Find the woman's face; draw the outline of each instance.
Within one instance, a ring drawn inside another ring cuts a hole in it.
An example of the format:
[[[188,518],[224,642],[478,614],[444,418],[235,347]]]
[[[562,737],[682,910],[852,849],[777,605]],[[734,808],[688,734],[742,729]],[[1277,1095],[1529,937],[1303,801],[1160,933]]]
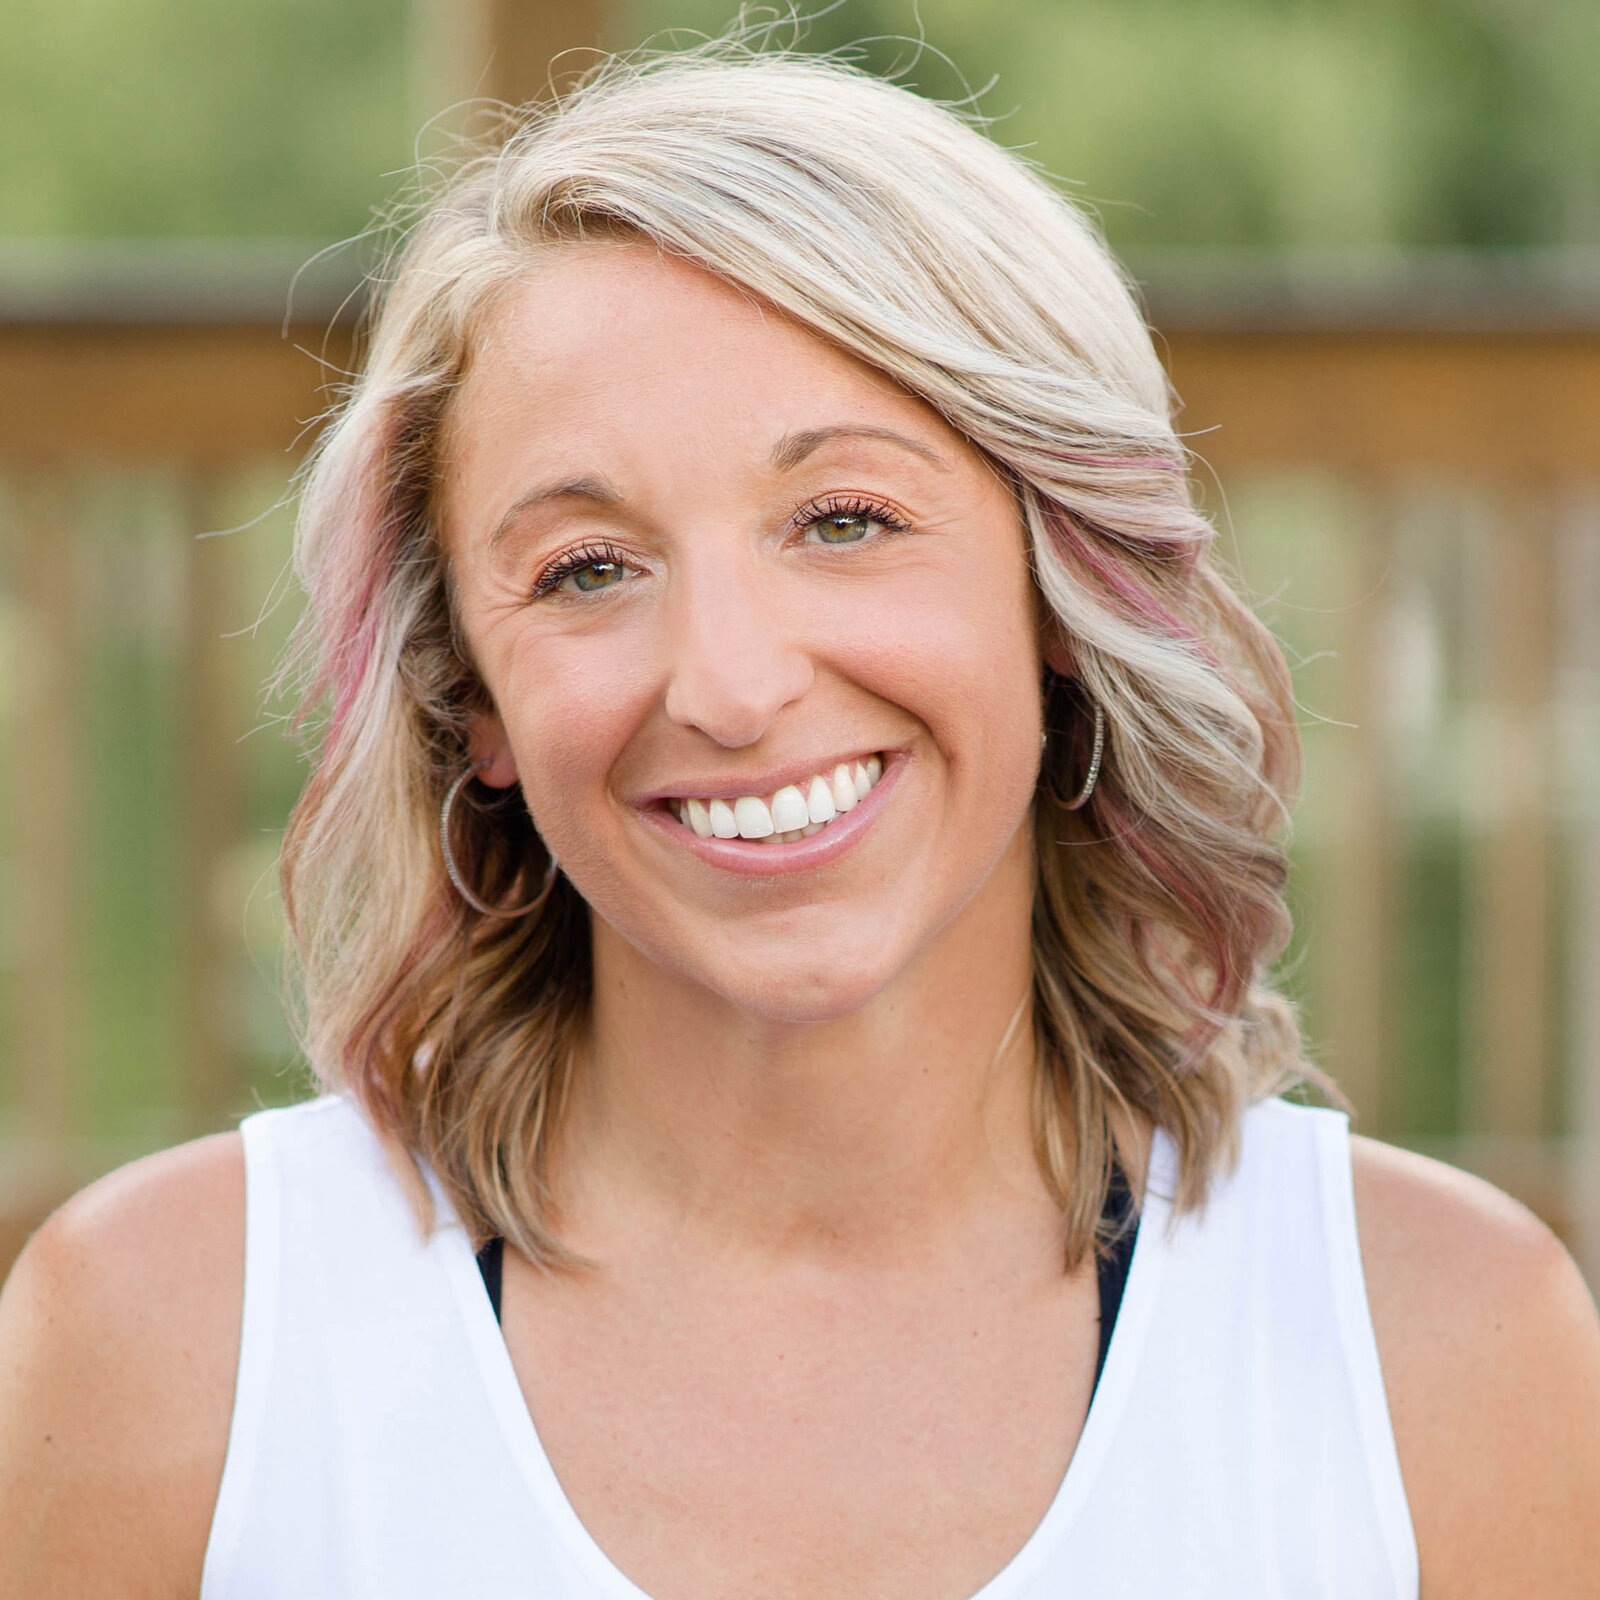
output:
[[[968,937],[978,969],[998,918],[1026,926],[1032,881],[1030,810],[1041,739],[1039,641],[1023,531],[1009,488],[935,412],[887,379],[704,272],[637,244],[587,244],[551,252],[497,311],[452,409],[442,507],[462,630],[496,709],[476,726],[473,754],[494,759],[487,782],[520,783],[536,824],[602,927],[658,966],[760,1016],[799,1021],[841,1016],[878,994],[941,940]]]

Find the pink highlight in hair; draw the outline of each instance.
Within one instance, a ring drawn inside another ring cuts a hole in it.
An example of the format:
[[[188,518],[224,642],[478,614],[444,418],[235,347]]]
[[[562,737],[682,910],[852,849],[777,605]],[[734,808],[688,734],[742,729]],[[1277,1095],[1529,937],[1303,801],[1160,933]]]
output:
[[[319,631],[328,642],[323,657],[322,686],[331,696],[328,733],[329,746],[337,747],[354,711],[380,641],[383,623],[380,598],[391,576],[397,542],[392,493],[385,480],[384,463],[401,429],[393,417],[364,433],[358,457],[343,474],[336,498],[350,509],[350,528],[341,545],[334,581],[327,584],[328,597]]]
[[[1125,615],[1185,643],[1212,667],[1220,665],[1208,641],[1158,603],[1150,592],[1133,581],[1117,563],[1109,558],[1075,517],[1059,506],[1046,505],[1042,511],[1044,525],[1056,542],[1070,558],[1086,569],[1120,602]]]
[[[382,584],[382,574],[375,568],[368,575],[359,598],[349,612],[350,625],[336,641],[330,652],[329,677],[334,700],[330,715],[329,740],[336,745],[357,700],[377,646],[381,620],[374,602]]]
[[[1101,808],[1111,836],[1137,858],[1143,869],[1172,900],[1183,908],[1200,937],[1195,942],[1196,951],[1215,972],[1215,984],[1203,1003],[1213,1011],[1231,1010],[1248,985],[1248,975],[1239,972],[1227,927],[1206,895],[1178,869],[1171,856],[1152,845],[1142,829],[1138,815],[1124,811],[1113,792],[1106,795]]]

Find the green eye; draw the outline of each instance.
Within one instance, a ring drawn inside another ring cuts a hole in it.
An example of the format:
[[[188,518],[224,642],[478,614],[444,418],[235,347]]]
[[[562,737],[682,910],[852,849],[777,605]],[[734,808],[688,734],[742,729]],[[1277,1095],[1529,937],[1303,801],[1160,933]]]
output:
[[[886,535],[907,531],[907,525],[890,507],[873,499],[841,494],[813,502],[800,513],[798,519],[804,526],[806,543],[834,546],[846,546],[871,542],[875,544]]]
[[[537,598],[559,592],[570,594],[590,594],[616,586],[639,571],[625,559],[624,554],[607,543],[595,543],[572,549],[555,558],[539,575],[532,589],[533,598]]]
[[[570,575],[575,588],[581,592],[593,592],[613,585],[622,579],[626,570],[622,563],[611,561],[594,561],[573,570]]]
[[[835,513],[820,518],[813,525],[818,531],[820,541],[827,544],[844,544],[858,542],[867,537],[875,519],[864,514],[852,513]]]

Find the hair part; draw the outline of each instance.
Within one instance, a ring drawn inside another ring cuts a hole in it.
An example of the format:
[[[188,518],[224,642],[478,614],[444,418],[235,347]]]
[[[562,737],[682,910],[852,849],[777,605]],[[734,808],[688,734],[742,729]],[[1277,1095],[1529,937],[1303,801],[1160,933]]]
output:
[[[296,566],[310,600],[291,652],[307,711],[322,710],[320,756],[285,837],[282,868],[308,1060],[325,1085],[356,1097],[377,1128],[429,1166],[474,1236],[502,1235],[536,1262],[566,1261],[548,1186],[550,1151],[578,1060],[591,997],[588,909],[564,878],[538,913],[509,923],[479,917],[454,894],[438,850],[438,807],[466,759],[467,720],[486,698],[457,634],[436,510],[452,397],[501,298],[545,251],[603,238],[644,240],[737,286],[920,396],[1010,477],[1028,533],[1035,579],[1074,675],[1044,675],[1047,750],[1035,806],[1034,997],[1037,1159],[1063,1210],[1068,1265],[1092,1249],[1114,1162],[1133,1167],[1130,1113],[1165,1129],[1178,1150],[1177,1206],[1195,1208],[1234,1155],[1244,1108],[1307,1075],[1292,1009],[1264,977],[1287,938],[1285,807],[1298,779],[1298,745],[1286,668],[1276,643],[1215,570],[1212,527],[1196,507],[1168,384],[1131,291],[1090,222],[1035,172],[951,111],[840,62],[720,44],[681,54],[605,62],[560,102],[519,113],[500,143],[469,158],[433,194],[374,295],[366,363],[303,475]],[[539,882],[548,859],[515,790],[496,802],[459,805],[456,856],[486,898],[511,897]],[[1080,812],[1060,803],[1082,781],[1094,706],[1106,717],[1106,760],[1092,802]]]

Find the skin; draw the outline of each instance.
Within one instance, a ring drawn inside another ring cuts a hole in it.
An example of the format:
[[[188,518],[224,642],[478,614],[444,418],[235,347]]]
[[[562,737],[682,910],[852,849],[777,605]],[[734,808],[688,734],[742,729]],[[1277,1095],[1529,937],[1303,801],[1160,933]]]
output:
[[[938,417],[875,374],[696,271],[636,246],[593,245],[548,257],[503,307],[456,403],[443,509],[464,634],[496,707],[473,734],[489,783],[520,784],[541,831],[594,911],[595,1021],[555,1171],[564,1238],[597,1268],[553,1277],[507,1258],[505,1337],[541,1436],[573,1505],[609,1556],[656,1600],[860,1596],[964,1600],[1016,1553],[1056,1492],[1092,1388],[1096,1307],[1092,1272],[1060,1272],[1060,1228],[1030,1152],[1026,1025],[1006,1036],[1028,985],[1029,807],[1038,761],[1040,646],[1020,529],[1006,488]],[[0,1300],[0,1592],[22,1596],[193,1596],[226,1447],[243,1275],[243,1166],[238,1138],[228,1135],[137,1163],[78,1196],[35,1236]],[[1505,1595],[1577,1600],[1600,1559],[1600,1326],[1575,1268],[1543,1225],[1482,1183],[1360,1139],[1353,1155],[1363,1262],[1429,1600]],[[661,797],[753,793],[868,750],[889,754],[882,798],[847,843],[800,872],[740,870],[690,842]],[[529,597],[555,557],[604,542],[614,584]],[[869,521],[824,544],[816,510],[843,497],[880,504],[910,531]]]

